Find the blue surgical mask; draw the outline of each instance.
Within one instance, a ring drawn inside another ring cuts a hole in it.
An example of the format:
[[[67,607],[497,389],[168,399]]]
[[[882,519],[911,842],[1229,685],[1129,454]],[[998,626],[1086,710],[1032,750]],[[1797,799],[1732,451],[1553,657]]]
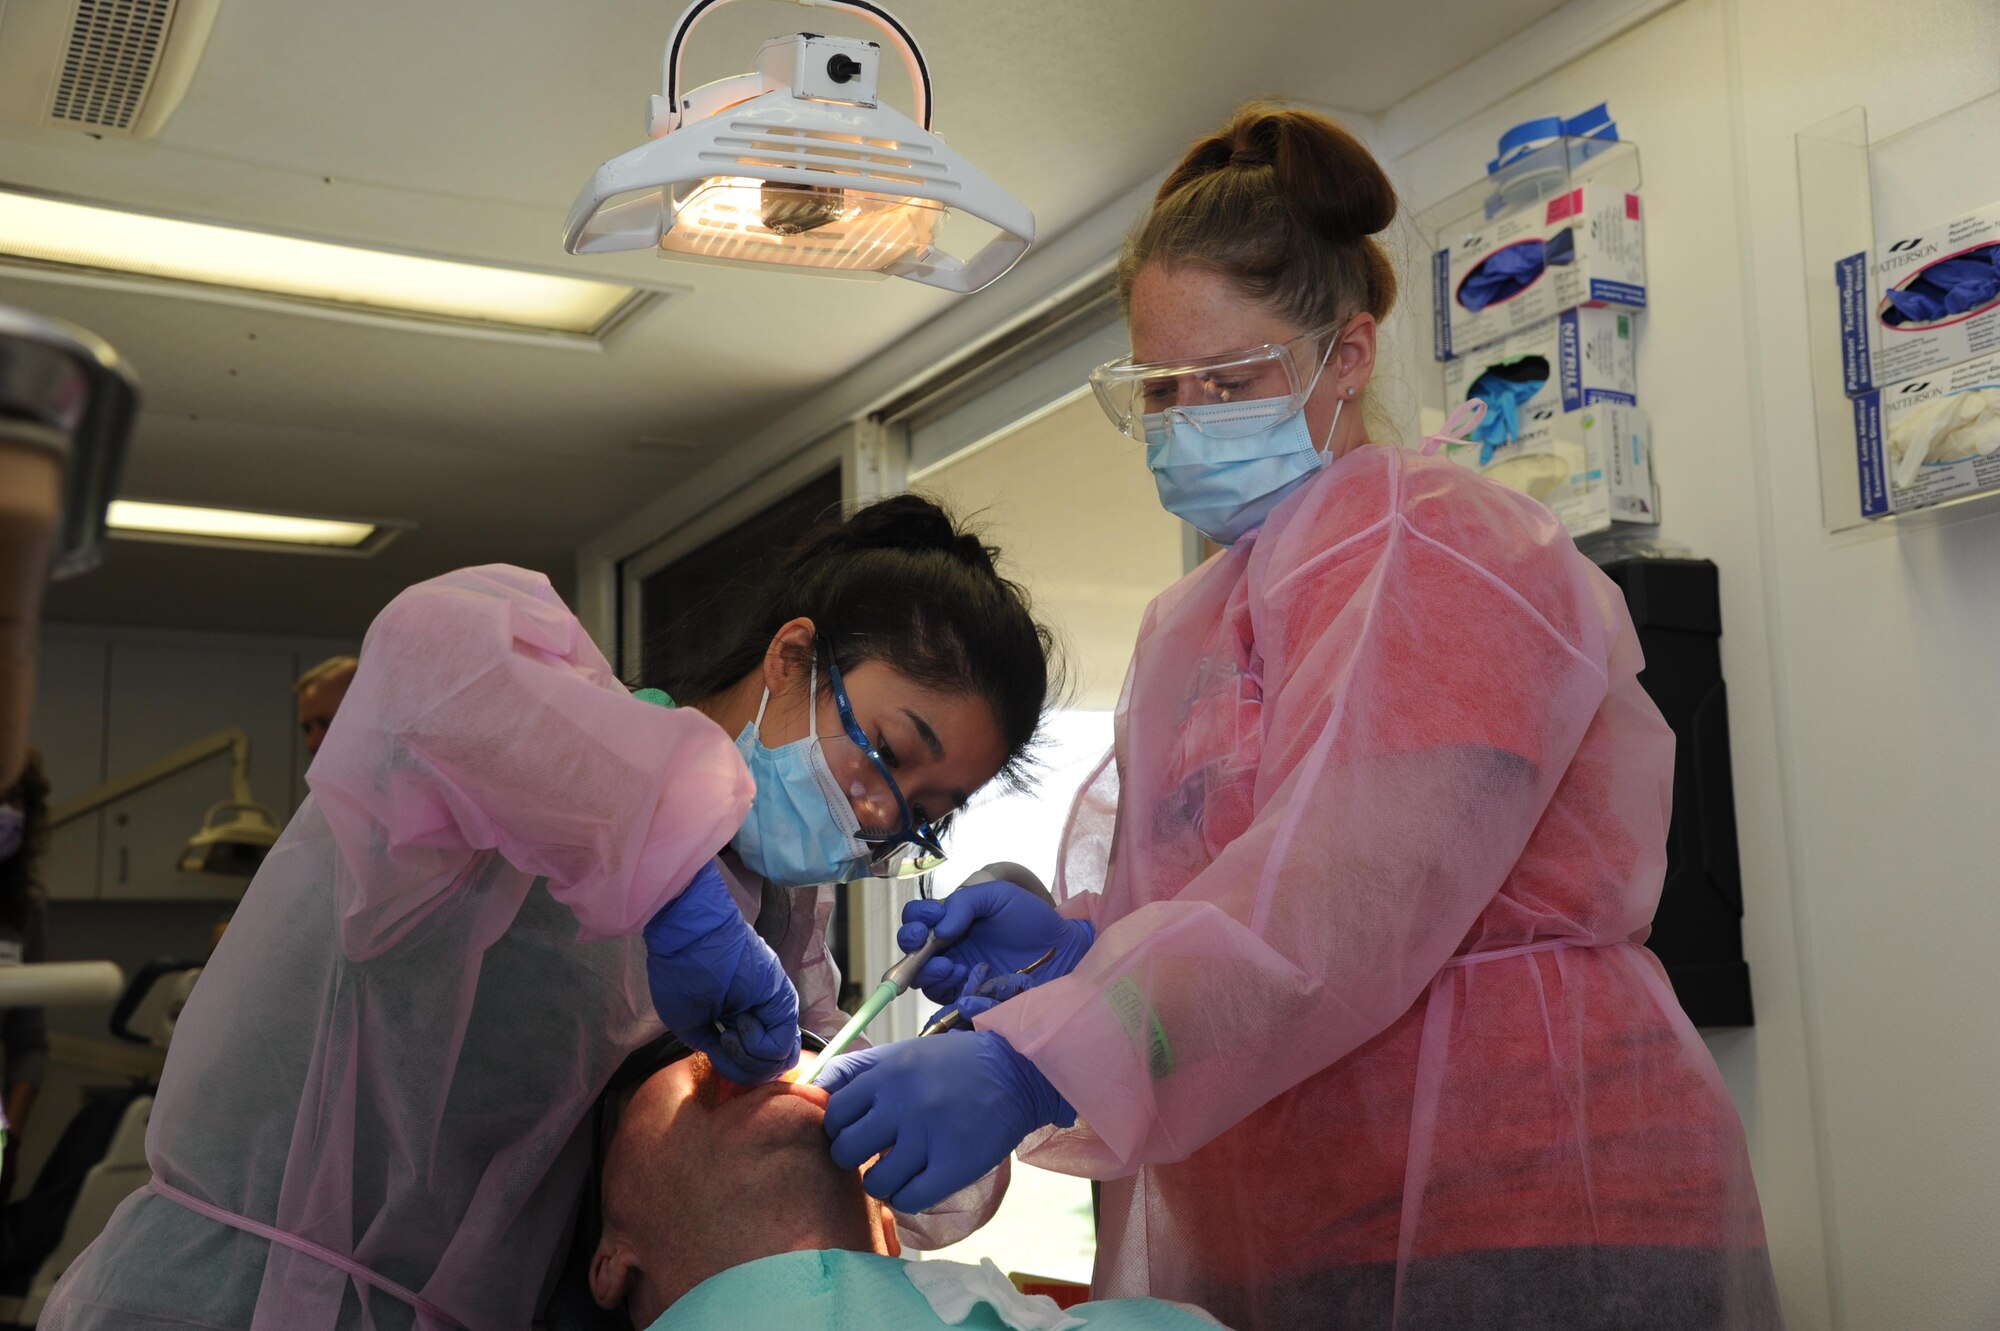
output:
[[[771,694],[765,689],[756,718],[745,726],[735,743],[756,784],[751,809],[732,844],[747,866],[775,885],[793,887],[845,882],[867,875],[874,850],[859,837],[860,823],[829,767],[817,733],[774,749],[763,744],[759,731]],[[809,682],[809,700],[817,701],[816,661]]]
[[[1227,547],[1261,526],[1275,506],[1325,464],[1325,457],[1311,439],[1302,406],[1291,410],[1291,399],[1277,398],[1182,407],[1148,417],[1146,458],[1163,506],[1217,543]],[[1202,433],[1195,422],[1249,424],[1262,415],[1271,418],[1261,429],[1228,437]],[[1336,398],[1335,426],[1343,403]]]
[[[1176,407],[1146,417],[1147,461],[1163,506],[1220,545],[1230,546],[1262,525],[1275,506],[1325,464],[1327,458],[1312,442],[1303,407],[1317,385],[1338,339],[1330,342],[1303,395]],[[1327,437],[1329,443],[1344,403],[1338,397]],[[1203,432],[1200,425],[1225,427],[1222,435]]]
[[[0,863],[10,859],[21,849],[25,836],[25,813],[19,806],[10,804],[0,805]]]

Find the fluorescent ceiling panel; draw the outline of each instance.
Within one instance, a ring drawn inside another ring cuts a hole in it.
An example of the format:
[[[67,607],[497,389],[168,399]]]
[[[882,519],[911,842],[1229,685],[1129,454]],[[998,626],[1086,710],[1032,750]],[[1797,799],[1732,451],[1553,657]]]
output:
[[[589,336],[604,327],[637,294],[631,286],[422,257],[153,216],[30,195],[0,192],[0,253],[49,264],[199,284],[364,309]]]
[[[109,507],[108,524],[113,532],[133,535],[194,537],[217,542],[230,541],[261,545],[274,543],[360,552],[382,528],[373,523],[261,513],[252,511],[195,507],[140,501],[114,500]]]

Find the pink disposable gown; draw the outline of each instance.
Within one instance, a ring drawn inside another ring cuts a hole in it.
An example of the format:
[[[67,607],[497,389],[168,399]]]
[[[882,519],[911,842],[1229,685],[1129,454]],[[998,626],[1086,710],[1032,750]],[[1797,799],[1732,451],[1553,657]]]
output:
[[[1163,593],[1148,611],[1116,720],[1115,756],[1084,789],[1070,818],[1059,881],[1065,912],[1094,922],[1099,938],[1079,968],[980,1017],[1038,1065],[1081,1115],[1076,1128],[1031,1139],[1024,1160],[1105,1180],[1094,1294],[1194,1301],[1236,1328],[1767,1327],[1778,1317],[1742,1132],[1716,1069],[1651,955],[1626,940],[1649,924],[1663,877],[1674,738],[1636,681],[1641,655],[1621,598],[1541,506],[1444,461],[1371,445],[1344,456],[1278,506],[1263,529]]]
[[[641,926],[740,826],[753,786],[730,738],[703,715],[634,701],[542,575],[497,565],[449,574],[400,594],[369,629],[359,672],[307,779],[313,791],[261,868],[179,1022],[146,1145],[154,1177],[197,1200],[297,1236],[401,1285],[438,1311],[426,1314],[318,1259],[205,1217],[149,1190],[133,1195],[64,1278],[41,1321],[43,1328],[258,1328],[265,1331],[464,1326],[522,1331],[542,1298],[590,1156],[584,1114],[626,1054],[659,1033],[646,978]],[[831,1003],[839,978],[824,945],[831,890],[768,894],[728,875],[747,914],[777,902],[791,918],[773,932],[810,1022],[840,1021]],[[992,1186],[925,1216],[935,1244],[968,1233],[998,1202]]]

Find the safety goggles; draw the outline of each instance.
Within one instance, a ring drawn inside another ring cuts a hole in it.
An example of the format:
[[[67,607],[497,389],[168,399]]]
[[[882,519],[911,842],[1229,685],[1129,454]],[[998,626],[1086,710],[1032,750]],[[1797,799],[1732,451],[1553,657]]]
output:
[[[856,718],[840,670],[827,649],[829,683],[845,739],[853,744],[851,750],[837,743],[826,749],[830,768],[846,793],[876,820],[872,826],[865,815],[859,836],[879,853],[870,865],[870,876],[885,878],[921,878],[946,861],[942,840],[949,828],[950,814],[934,821],[920,817],[912,808],[875,745]]]
[[[1251,348],[1183,361],[1135,363],[1128,355],[1100,366],[1090,374],[1091,388],[1113,425],[1130,437],[1143,443],[1168,420],[1182,420],[1207,436],[1227,438],[1253,434],[1301,409],[1317,380],[1327,349],[1320,344],[1338,331],[1338,324],[1315,329],[1283,344],[1266,343]],[[1241,412],[1184,412],[1187,408],[1216,406],[1236,403],[1255,408]]]

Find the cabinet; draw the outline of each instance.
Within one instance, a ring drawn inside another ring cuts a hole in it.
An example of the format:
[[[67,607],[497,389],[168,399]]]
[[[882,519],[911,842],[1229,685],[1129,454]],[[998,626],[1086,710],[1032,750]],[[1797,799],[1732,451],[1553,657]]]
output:
[[[255,797],[282,819],[289,813],[292,759],[294,653],[287,650],[244,650],[117,642],[110,645],[106,743],[107,767],[111,777],[132,770],[225,727],[239,726],[250,737],[250,784]],[[99,896],[103,900],[187,900],[236,899],[244,881],[178,872],[178,855],[211,806],[229,797],[229,757],[220,755],[106,808]]]
[[[109,647],[104,642],[45,640],[39,650],[31,741],[41,750],[53,805],[87,792],[105,780],[105,708]],[[55,831],[37,874],[51,898],[58,900],[95,900],[100,876],[101,835],[105,814],[91,814]]]
[[[301,671],[332,655],[354,652],[353,642],[195,634],[50,624],[43,629],[32,737],[43,752],[56,804],[75,797],[226,727],[238,727],[250,737],[249,781],[254,796],[284,825],[306,793],[302,778],[307,758],[297,732],[293,682]],[[229,757],[221,754],[56,831],[40,875],[52,899],[143,902],[234,901],[245,885],[243,880],[184,875],[176,868],[179,854],[211,806],[229,796]]]

